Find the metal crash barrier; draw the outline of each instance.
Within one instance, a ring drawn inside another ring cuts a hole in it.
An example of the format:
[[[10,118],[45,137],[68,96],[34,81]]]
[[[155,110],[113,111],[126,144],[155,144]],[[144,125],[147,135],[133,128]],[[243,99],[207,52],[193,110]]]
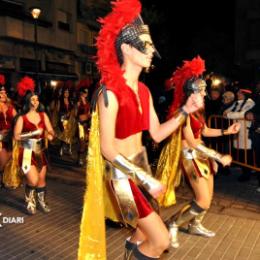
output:
[[[208,120],[208,128],[216,128],[227,129],[232,123],[237,122],[241,123],[240,133],[233,135],[222,136],[215,138],[205,138],[205,142],[212,148],[223,154],[230,154],[233,159],[232,163],[242,166],[250,168],[256,171],[260,171],[260,155],[256,153],[256,149],[254,141],[256,141],[251,139],[253,138],[249,138],[249,133],[250,127],[252,122],[244,119],[240,119],[232,120],[219,115],[211,115]],[[245,149],[250,147],[252,149]]]

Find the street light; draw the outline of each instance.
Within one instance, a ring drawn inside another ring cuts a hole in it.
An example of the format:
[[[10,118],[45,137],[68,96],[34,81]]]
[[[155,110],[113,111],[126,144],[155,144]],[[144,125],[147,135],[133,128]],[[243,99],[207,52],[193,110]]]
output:
[[[36,83],[37,89],[40,95],[41,91],[41,90],[39,82],[39,72],[38,55],[38,34],[37,30],[38,24],[38,19],[41,13],[41,9],[38,7],[32,7],[31,9],[30,7],[30,12],[34,20],[34,50],[35,54],[36,70]]]

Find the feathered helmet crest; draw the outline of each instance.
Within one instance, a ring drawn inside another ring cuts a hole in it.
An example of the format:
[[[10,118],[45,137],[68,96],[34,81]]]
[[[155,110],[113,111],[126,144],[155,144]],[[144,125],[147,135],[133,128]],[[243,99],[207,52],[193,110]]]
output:
[[[18,94],[20,97],[24,97],[28,92],[30,92],[34,93],[35,89],[35,83],[33,79],[27,76],[23,77],[18,83],[17,86],[17,90]]]
[[[174,100],[171,106],[170,105],[169,115],[172,115],[180,106],[183,101],[184,97],[184,93],[189,94],[197,92],[199,92],[201,89],[206,87],[206,82],[202,79],[200,77],[203,73],[205,70],[205,61],[199,56],[197,56],[190,61],[185,60],[183,63],[182,67],[178,67],[173,73],[171,78],[168,81],[168,85],[172,85],[175,89],[174,94]]]
[[[142,51],[143,46],[138,36],[141,34],[148,34],[149,30],[148,26],[144,24],[140,15],[141,9],[141,4],[139,0],[118,0],[116,1],[112,1],[112,11],[104,18],[100,18],[99,21],[101,25],[101,29],[97,38],[97,66],[101,75],[101,84],[115,88],[124,85],[123,73],[120,67],[121,62],[120,51],[121,51],[120,47],[123,42],[130,44],[139,50]]]
[[[6,84],[5,76],[2,74],[0,74],[0,90],[5,90],[5,82]]]

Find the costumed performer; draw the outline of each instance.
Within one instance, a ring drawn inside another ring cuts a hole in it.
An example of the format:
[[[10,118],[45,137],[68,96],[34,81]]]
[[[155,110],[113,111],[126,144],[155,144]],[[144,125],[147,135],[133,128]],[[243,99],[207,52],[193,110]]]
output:
[[[181,107],[179,112],[165,123],[160,124],[153,105],[152,97],[148,88],[145,84],[139,81],[139,76],[143,69],[149,70],[153,56],[160,56],[155,48],[150,35],[148,26],[144,24],[140,15],[141,5],[138,0],[121,0],[112,2],[113,7],[112,12],[100,20],[102,27],[97,38],[97,65],[101,75],[101,83],[103,91],[99,93],[97,107],[92,116],[89,144],[87,172],[87,190],[85,195],[78,255],[78,259],[106,259],[105,240],[104,207],[106,208],[105,214],[107,218],[121,221],[134,228],[134,233],[125,242],[125,259],[130,259],[131,255],[138,259],[158,259],[162,253],[169,245],[169,233],[161,218],[152,207],[149,201],[152,198],[157,198],[164,190],[164,186],[151,176],[145,149],[142,144],[142,132],[147,129],[154,141],[159,142],[167,137],[180,126],[185,119],[189,112],[193,112],[202,106],[203,101],[200,95],[191,95],[185,105]],[[106,166],[105,177],[106,181],[105,200],[101,197],[103,193],[102,184],[104,166]],[[112,197],[115,201],[109,202]]]
[[[201,223],[208,209],[209,209],[213,194],[213,187],[214,175],[217,171],[217,161],[225,166],[230,165],[232,159],[230,155],[223,155],[214,150],[207,147],[203,144],[202,136],[209,137],[214,137],[232,134],[236,134],[240,128],[240,124],[232,124],[227,130],[208,128],[204,120],[203,109],[190,114],[187,119],[178,132],[172,135],[165,147],[162,150],[158,164],[156,175],[159,181],[166,185],[166,193],[160,197],[160,204],[167,207],[176,203],[174,189],[180,182],[180,174],[182,169],[189,182],[195,196],[194,200],[189,204],[184,206],[176,216],[170,226],[171,240],[171,246],[177,248],[179,245],[177,235],[179,227],[188,222],[189,226],[188,231],[193,234],[209,237],[215,236],[214,232],[207,229]],[[189,61],[184,61],[183,66],[178,68],[172,75],[171,80],[175,87],[174,100],[169,110],[170,116],[185,102],[189,96],[195,93],[199,93],[203,99],[206,95],[206,83],[201,76],[205,69],[205,62],[199,56]]]
[[[20,142],[19,160],[19,164],[26,177],[25,196],[26,208],[28,213],[34,215],[36,212],[37,203],[44,212],[47,213],[51,210],[46,201],[46,183],[47,159],[44,151],[46,147],[45,133],[48,140],[52,140],[54,137],[54,132],[48,117],[39,101],[39,95],[35,91],[35,84],[32,78],[26,76],[20,80],[17,85],[17,90],[20,97],[23,97],[24,105],[21,114],[18,118],[14,130],[14,138]]]

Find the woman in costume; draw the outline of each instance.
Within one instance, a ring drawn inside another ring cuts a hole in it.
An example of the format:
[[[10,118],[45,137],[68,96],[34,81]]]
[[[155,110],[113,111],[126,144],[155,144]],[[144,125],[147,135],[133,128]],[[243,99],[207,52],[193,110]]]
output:
[[[79,82],[79,100],[77,104],[77,110],[78,130],[79,142],[78,159],[78,163],[80,166],[84,165],[85,154],[87,145],[88,137],[88,132],[90,124],[90,104],[88,100],[88,87],[90,86],[90,82],[87,80],[83,80]]]
[[[45,153],[44,155],[45,145],[45,135],[49,141],[54,138],[54,132],[47,114],[44,112],[39,100],[38,94],[34,92],[35,85],[34,80],[26,76],[18,83],[17,87],[19,96],[24,97],[24,104],[22,112],[18,118],[14,130],[14,138],[20,142],[19,163],[22,170],[26,177],[25,196],[26,207],[29,214],[35,214],[37,203],[46,214],[50,209],[46,202],[46,181],[47,161]]]
[[[159,56],[152,42],[148,26],[143,23],[140,15],[141,5],[138,0],[122,0],[113,2],[113,11],[101,21],[102,27],[97,39],[97,64],[101,74],[102,93],[98,96],[98,111],[92,114],[92,119],[89,144],[87,176],[88,174],[88,188],[85,199],[81,228],[81,234],[79,250],[79,259],[106,259],[98,251],[102,220],[96,214],[95,208],[102,209],[102,201],[97,199],[99,189],[97,185],[102,179],[97,175],[98,167],[93,157],[98,155],[98,149],[93,149],[99,141],[103,157],[99,157],[100,163],[104,157],[106,167],[105,178],[112,194],[108,192],[106,198],[114,197],[117,204],[110,204],[106,199],[105,206],[110,206],[110,212],[106,211],[106,217],[113,218],[113,212],[115,217],[134,228],[134,233],[125,242],[125,259],[130,259],[132,254],[137,259],[158,259],[162,253],[169,246],[169,233],[161,218],[154,210],[146,197],[155,198],[164,191],[164,186],[151,176],[146,153],[141,141],[143,130],[148,130],[155,141],[160,142],[176,130],[185,119],[188,113],[198,109],[202,104],[202,98],[198,95],[192,95],[178,113],[166,122],[160,124],[153,105],[152,97],[148,88],[145,84],[139,81],[139,76],[143,69],[149,70],[153,56]],[[88,225],[88,218],[95,219],[98,223],[99,233],[92,236],[93,226]],[[100,121],[98,125],[98,121],[98,114]],[[97,139],[93,140],[94,135]]]
[[[176,174],[180,173],[179,169],[182,168],[185,175],[189,181],[195,196],[194,200],[183,208],[170,226],[170,232],[172,236],[171,245],[175,248],[179,246],[177,235],[178,228],[182,225],[188,222],[189,226],[188,231],[193,234],[200,235],[207,237],[211,237],[216,236],[214,232],[206,229],[201,223],[208,209],[209,209],[213,194],[213,186],[214,174],[217,170],[216,160],[224,166],[230,165],[232,159],[230,155],[223,155],[205,146],[202,140],[202,136],[207,137],[214,137],[232,134],[236,134],[240,128],[240,124],[234,124],[229,126],[227,130],[208,128],[204,120],[203,109],[190,114],[180,131],[178,136],[181,144],[178,149],[176,136],[172,136],[165,148],[163,149],[159,160],[157,172],[157,178],[167,186],[166,193],[160,199],[161,206],[169,206],[175,203],[175,198],[173,193],[176,186],[180,179]],[[205,66],[204,61],[199,56],[190,61],[185,61],[183,66],[175,71],[171,79],[172,82],[175,87],[175,98],[170,110],[170,116],[180,106],[185,102],[190,95],[196,93],[200,94],[203,99],[206,95],[206,82],[200,77],[205,70]],[[175,153],[179,149],[179,155]],[[175,162],[176,157],[179,162]],[[173,169],[168,169],[171,167],[176,167]],[[168,157],[173,156],[173,158]]]
[[[58,115],[59,123],[58,121],[58,126],[59,132],[57,133],[57,137],[60,141],[61,143],[59,152],[61,157],[64,153],[64,151],[67,147],[68,145],[68,150],[71,155],[72,153],[72,147],[73,140],[75,137],[76,123],[75,112],[75,108],[72,97],[72,92],[73,86],[71,81],[67,81],[62,89],[62,91],[61,96],[57,105]]]
[[[8,99],[5,87],[5,76],[1,74],[0,75],[0,186],[2,186],[2,175],[5,167],[7,163],[10,159],[12,154],[12,148],[11,133],[12,123],[14,118],[16,114],[16,111],[12,104],[8,101]]]

